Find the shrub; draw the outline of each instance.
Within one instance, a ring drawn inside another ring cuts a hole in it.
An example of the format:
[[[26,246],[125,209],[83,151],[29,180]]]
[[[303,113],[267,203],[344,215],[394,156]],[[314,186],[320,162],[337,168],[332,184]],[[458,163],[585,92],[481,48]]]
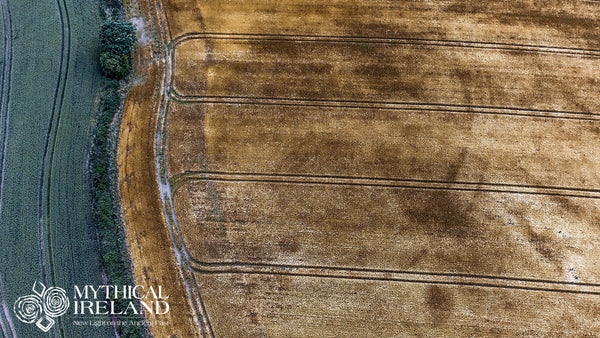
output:
[[[101,54],[100,59],[100,64],[101,68],[105,75],[111,78],[116,79],[122,79],[128,74],[129,70],[129,59],[127,55],[123,54],[118,54],[107,51]]]
[[[107,51],[116,54],[123,54],[128,56],[131,52],[136,41],[134,25],[128,22],[113,21],[103,23],[100,36],[102,51]]]
[[[112,112],[113,114],[119,109],[120,105],[121,98],[120,97],[116,91],[110,91],[104,96],[103,101],[103,106],[102,108],[103,112]],[[107,114],[103,114],[105,115],[109,115],[109,116],[108,117],[112,119],[113,116]]]
[[[122,5],[123,5],[121,0],[105,0],[104,2],[106,6],[112,9],[120,9]]]

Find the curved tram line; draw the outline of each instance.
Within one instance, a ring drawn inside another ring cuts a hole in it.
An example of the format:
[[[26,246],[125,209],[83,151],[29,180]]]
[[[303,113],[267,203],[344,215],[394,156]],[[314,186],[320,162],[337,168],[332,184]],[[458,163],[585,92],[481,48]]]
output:
[[[52,168],[58,128],[60,124],[60,120],[69,68],[71,48],[71,32],[70,19],[67,5],[65,0],[57,0],[57,4],[61,25],[61,57],[59,67],[59,72],[53,102],[41,166],[41,170],[39,200],[39,231],[42,272],[42,279],[46,284],[48,271],[46,265],[44,245],[45,239],[47,242],[47,252],[50,278],[53,286],[55,283],[55,279],[52,248],[52,243],[50,211],[50,198],[52,182]],[[58,318],[58,326],[62,337],[66,336],[65,335],[61,318]],[[46,232],[44,240],[44,229]]]
[[[177,261],[182,273],[189,299],[192,304],[196,322],[200,325],[201,332],[203,337],[214,337],[214,333],[192,269],[190,262],[190,257],[184,246],[179,247],[175,236],[174,231],[178,232],[178,237],[181,237],[176,217],[172,208],[172,196],[167,178],[165,154],[164,155],[166,131],[166,123],[168,108],[170,100],[169,90],[172,86],[173,78],[173,73],[170,73],[173,61],[173,50],[172,38],[165,5],[163,0],[154,0],[154,4],[156,9],[158,20],[157,25],[164,43],[165,63],[165,72],[162,86],[161,97],[156,134],[156,172],[159,189],[160,197],[167,226]],[[152,0],[149,0],[150,5],[152,6]]]
[[[311,99],[269,97],[231,96],[197,96],[183,95],[177,92],[176,88],[171,88],[171,95],[177,102],[203,104],[226,104],[249,105],[304,107],[311,107],[357,109],[388,110],[407,112],[432,112],[466,114],[499,115],[551,119],[561,119],[587,121],[600,121],[600,114],[591,112],[532,109],[518,107],[445,104],[430,102],[403,102],[369,101],[341,100]]]
[[[257,105],[270,105],[304,107],[346,108],[369,109],[390,109],[402,111],[430,111],[456,113],[473,113],[495,115],[505,115],[527,117],[554,118],[588,121],[600,121],[600,114],[592,112],[540,109],[519,107],[449,104],[430,102],[405,102],[354,100],[337,100],[298,98],[274,97],[195,95],[184,95],[178,92],[174,85],[173,77],[175,73],[176,48],[183,42],[197,40],[221,40],[307,42],[338,43],[361,43],[417,45],[509,51],[516,51],[545,54],[559,54],[577,57],[600,58],[600,50],[594,49],[572,48],[554,46],[515,44],[487,42],[449,40],[436,40],[401,38],[366,37],[324,36],[295,35],[251,34],[210,33],[186,33],[175,38],[172,42],[172,51],[170,55],[170,72],[171,76],[169,88],[170,97],[180,102],[193,103],[223,103]],[[206,57],[210,56],[209,50]]]
[[[518,51],[535,53],[556,54],[560,54],[572,56],[593,57],[600,57],[600,50],[596,49],[574,48],[546,45],[513,44],[507,43],[458,40],[423,39],[394,37],[343,36],[315,35],[250,34],[228,33],[213,33],[209,32],[205,33],[194,32],[180,35],[172,41],[175,48],[184,41],[203,39],[239,40],[248,41],[279,41],[302,42],[351,43],[395,44],[426,46],[456,47],[460,48],[483,49],[507,51]]]
[[[368,177],[285,174],[253,173],[221,172],[194,172],[190,171],[173,176],[170,180],[174,193],[188,180],[195,180],[225,182],[238,182],[249,183],[253,182],[266,183],[301,184],[349,186],[381,187],[409,189],[442,190],[499,193],[533,195],[543,195],[565,197],[600,199],[600,189],[591,189],[572,187],[566,187],[518,184],[508,184],[488,182],[447,181]]]
[[[600,295],[600,284],[594,283],[570,282],[541,279],[499,276],[411,271],[302,265],[269,264],[238,262],[207,262],[191,258],[192,268],[195,272],[214,274],[236,274],[289,275],[293,276],[350,279],[388,281],[414,283],[468,286],[579,294]],[[187,172],[172,176],[170,184],[174,187],[174,193],[184,184],[189,181],[250,182],[264,183],[348,185],[447,190],[493,192],[502,193],[546,195],[600,199],[600,190],[544,186],[438,181],[404,180],[361,177],[348,177],[305,175],[287,175],[244,173],[207,172]],[[396,182],[405,182],[413,184],[408,186],[400,185]],[[181,246],[186,247],[182,239]]]
[[[13,62],[13,45],[14,35],[12,19],[9,0],[0,0],[0,4],[2,15],[4,37],[3,50],[3,59],[0,86],[0,113],[2,129],[2,147],[0,165],[0,213],[2,212],[3,198],[2,199],[4,178],[5,158],[7,147],[7,137],[9,118],[9,109],[11,86]],[[4,316],[0,315],[0,327],[4,336],[9,338],[9,331],[13,338],[16,337],[15,329],[12,321],[11,314],[5,300],[2,285],[3,276],[0,274],[0,312]]]
[[[397,270],[350,268],[321,266],[268,264],[236,262],[228,263],[208,263],[192,259],[194,271],[210,274],[251,274],[274,275],[284,275],[304,277],[329,278],[364,280],[384,281],[427,284],[450,285],[511,289],[519,290],[592,295],[600,295],[600,284],[558,281],[541,279],[508,277],[502,276],[464,274]]]

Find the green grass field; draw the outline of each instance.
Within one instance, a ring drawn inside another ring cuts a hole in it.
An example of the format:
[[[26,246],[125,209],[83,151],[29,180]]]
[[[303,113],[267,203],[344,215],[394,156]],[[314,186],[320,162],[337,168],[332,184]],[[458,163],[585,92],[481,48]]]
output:
[[[14,317],[11,306],[19,296],[29,294],[35,280],[67,289],[68,294],[72,293],[73,285],[101,284],[101,270],[96,237],[91,215],[90,186],[86,172],[86,163],[92,139],[96,109],[95,100],[103,79],[97,64],[98,34],[100,20],[97,2],[74,0],[52,0],[36,1],[34,6],[27,0],[2,0],[11,10],[12,34],[2,34],[13,39],[11,84],[3,87],[3,96],[10,90],[10,99],[1,198],[0,221],[0,276],[4,300],[10,310],[15,331],[19,337],[101,337],[114,336],[112,327],[75,326],[69,312],[60,318],[52,330],[45,334],[33,324],[23,324]],[[4,327],[8,327],[7,318],[1,315]],[[0,120],[4,121],[4,110]]]

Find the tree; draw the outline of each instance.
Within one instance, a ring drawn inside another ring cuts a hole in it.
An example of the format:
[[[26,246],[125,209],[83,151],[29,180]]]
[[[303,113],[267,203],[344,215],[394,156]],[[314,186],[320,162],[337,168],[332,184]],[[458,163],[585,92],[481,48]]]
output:
[[[130,22],[110,21],[104,23],[102,26],[100,36],[102,48],[102,52],[110,52],[116,54],[122,54],[128,56],[131,52],[136,41],[135,27]]]
[[[110,8],[115,9],[120,9],[123,4],[121,0],[104,0],[105,4]]]
[[[122,79],[128,74],[129,70],[129,57],[125,54],[119,54],[108,51],[104,51],[106,52],[101,53],[100,60],[100,65],[102,70],[108,77],[116,79]]]

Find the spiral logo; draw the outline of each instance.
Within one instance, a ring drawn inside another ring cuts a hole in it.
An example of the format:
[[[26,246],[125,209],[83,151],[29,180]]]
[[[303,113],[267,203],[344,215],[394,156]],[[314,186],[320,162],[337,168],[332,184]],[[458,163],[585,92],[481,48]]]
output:
[[[67,311],[70,305],[69,300],[65,291],[61,288],[53,287],[49,287],[45,292],[43,298],[44,300],[43,305],[43,309],[45,314],[51,317],[58,317],[64,315]]]
[[[42,315],[43,308],[42,301],[40,297],[36,295],[29,295],[27,296],[23,296],[18,298],[14,305],[14,311],[18,319],[23,322],[28,323],[33,323],[39,319]]]
[[[58,317],[64,315],[67,311],[70,305],[67,295],[64,289],[56,287],[51,287],[47,288],[44,284],[36,281],[32,288],[34,294],[20,297],[14,302],[13,310],[19,320],[25,323],[35,323],[38,328],[45,332],[49,331],[56,322],[52,317]]]

